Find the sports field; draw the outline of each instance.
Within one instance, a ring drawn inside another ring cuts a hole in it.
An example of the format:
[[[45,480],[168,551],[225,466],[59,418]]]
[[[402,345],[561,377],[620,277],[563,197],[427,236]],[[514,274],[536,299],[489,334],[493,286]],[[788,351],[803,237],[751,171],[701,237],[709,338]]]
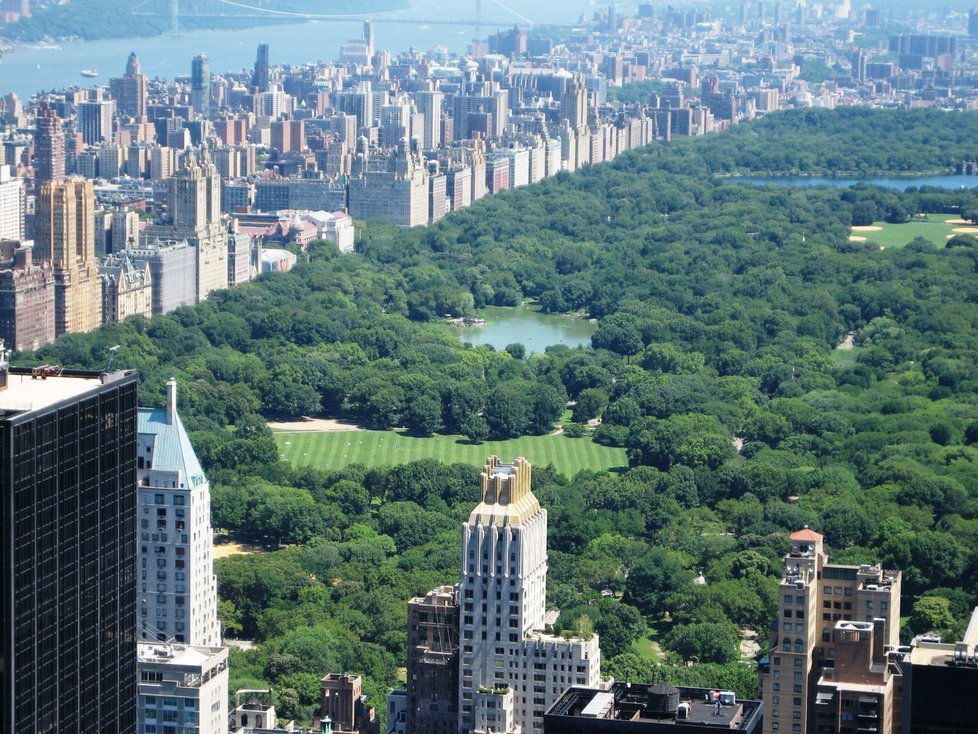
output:
[[[584,438],[573,439],[562,435],[531,436],[505,441],[488,441],[474,445],[459,436],[412,437],[396,431],[309,431],[295,432],[275,431],[274,435],[283,459],[296,466],[310,466],[320,469],[337,469],[353,463],[374,467],[395,465],[426,458],[433,458],[446,463],[466,463],[481,467],[488,455],[496,455],[506,461],[522,455],[535,465],[542,466],[553,464],[559,472],[570,478],[583,469],[599,471],[627,466],[625,450],[602,446]]]
[[[887,248],[901,248],[918,236],[931,241],[935,246],[942,247],[951,236],[961,233],[978,235],[978,228],[959,219],[959,215],[952,213],[944,214],[929,214],[926,219],[916,219],[910,222],[899,224],[892,224],[884,222],[876,222],[872,225],[852,228],[850,239],[854,241],[870,241],[875,242]]]

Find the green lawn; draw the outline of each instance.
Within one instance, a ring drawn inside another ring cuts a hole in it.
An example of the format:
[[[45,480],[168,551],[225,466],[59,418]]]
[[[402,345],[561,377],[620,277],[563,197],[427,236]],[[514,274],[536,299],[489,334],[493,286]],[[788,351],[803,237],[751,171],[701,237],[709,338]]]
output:
[[[321,469],[337,469],[353,463],[374,467],[400,464],[426,458],[433,458],[446,463],[463,463],[481,466],[489,455],[496,455],[506,461],[523,455],[531,464],[542,466],[552,464],[565,476],[571,477],[583,469],[600,471],[627,466],[625,450],[602,446],[584,438],[572,439],[561,435],[529,436],[507,441],[487,441],[477,445],[469,444],[461,436],[437,436],[429,438],[417,438],[393,431],[294,432],[276,431],[274,435],[283,459],[297,466],[310,466]]]
[[[882,228],[878,231],[870,231],[855,229],[850,233],[854,236],[862,237],[888,248],[896,248],[904,246],[916,237],[922,237],[932,242],[936,246],[943,247],[950,235],[957,234],[951,230],[958,228],[970,227],[970,225],[955,223],[948,223],[947,220],[956,220],[959,215],[952,213],[944,214],[929,214],[926,220],[916,220],[902,224],[891,224],[884,222],[875,222],[873,226]]]

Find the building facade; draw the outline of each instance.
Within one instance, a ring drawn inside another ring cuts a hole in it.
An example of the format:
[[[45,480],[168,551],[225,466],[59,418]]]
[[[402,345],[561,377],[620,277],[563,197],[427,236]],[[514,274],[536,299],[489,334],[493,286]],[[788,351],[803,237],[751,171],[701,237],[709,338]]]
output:
[[[462,553],[459,595],[461,605],[459,683],[459,734],[489,731],[530,733],[543,731],[543,714],[570,685],[599,687],[600,653],[596,634],[586,639],[555,636],[546,632],[547,514],[531,491],[531,466],[523,457],[508,465],[491,456],[480,476],[481,500],[462,527]]]
[[[168,313],[181,306],[196,304],[196,278],[194,274],[197,263],[196,251],[185,240],[177,241],[154,240],[136,248],[130,248],[125,251],[133,260],[138,269],[145,262],[149,267],[151,275],[152,297],[152,314]]]
[[[0,565],[4,570],[0,603],[0,734],[76,732],[83,734],[131,734],[135,733],[136,671],[135,517],[137,380],[134,371],[109,374],[48,368],[7,370],[5,358],[0,353]]]
[[[0,164],[0,240],[22,240],[24,236],[24,219],[26,207],[25,191],[22,179],[11,174],[10,166]]]
[[[181,734],[228,734],[228,648],[216,647],[140,643],[138,647],[137,665],[138,671],[137,734],[159,734],[171,731]]]
[[[34,263],[32,259],[32,247],[28,245],[19,246],[8,254],[0,242],[0,338],[9,348],[19,351],[34,350],[55,340],[55,284],[52,268],[46,263]]]
[[[95,233],[94,220],[95,198],[91,180],[75,178],[70,180],[50,181],[42,184],[37,205],[36,220],[37,238],[34,253],[35,260],[51,262],[55,278],[55,334],[88,332],[102,324],[102,283],[95,254]]]
[[[763,733],[815,731],[815,704],[831,699],[825,695],[829,688],[838,689],[845,684],[845,674],[857,685],[870,683],[859,678],[873,677],[873,685],[885,685],[873,674],[872,665],[880,663],[882,650],[899,646],[900,595],[901,577],[900,572],[884,570],[879,566],[849,566],[829,563],[821,534],[806,528],[790,534],[780,587],[777,627],[772,634],[769,667],[762,672],[760,685],[766,708]],[[852,659],[847,671],[835,671],[837,659],[841,664],[840,654]],[[862,638],[863,659],[857,664],[853,647]],[[881,691],[880,707],[889,707],[891,692]],[[864,626],[839,626],[843,623],[859,623]],[[875,641],[869,646],[870,634]]]
[[[138,414],[138,447],[137,460],[139,543],[138,555],[139,571],[139,638],[143,640],[173,641],[212,648],[220,644],[221,636],[217,615],[217,593],[213,565],[209,483],[197,458],[177,410],[177,385],[172,378],[167,384],[167,403],[165,408],[140,408]]]
[[[408,644],[406,706],[406,734],[456,734],[458,727],[458,678],[460,605],[456,588],[443,585],[431,591],[426,596],[413,598],[408,603]]]
[[[138,267],[124,250],[121,254],[107,256],[98,266],[102,278],[103,310],[103,322],[108,323],[122,321],[131,316],[152,317],[153,293],[151,272],[148,263],[143,259]]]

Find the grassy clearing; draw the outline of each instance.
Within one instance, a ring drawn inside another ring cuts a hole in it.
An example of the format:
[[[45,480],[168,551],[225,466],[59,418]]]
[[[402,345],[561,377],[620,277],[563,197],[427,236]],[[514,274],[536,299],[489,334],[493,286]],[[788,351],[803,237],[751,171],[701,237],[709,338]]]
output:
[[[898,248],[904,246],[918,236],[928,240],[938,247],[943,247],[950,235],[956,234],[953,230],[959,228],[971,228],[967,224],[948,222],[948,220],[957,220],[959,215],[952,213],[943,214],[929,214],[926,219],[916,220],[901,224],[892,224],[884,222],[875,222],[873,226],[882,228],[877,231],[855,229],[850,233],[855,237],[863,237],[868,241],[875,242],[887,248]]]
[[[601,446],[586,438],[572,439],[562,435],[529,436],[507,441],[489,441],[473,445],[461,436],[437,436],[429,438],[416,438],[397,431],[276,432],[274,435],[283,459],[297,466],[309,466],[321,469],[337,469],[355,463],[373,467],[396,465],[427,458],[437,459],[442,462],[481,465],[490,454],[509,460],[521,455],[537,466],[552,464],[565,476],[571,477],[583,469],[601,471],[628,465],[624,449]]]

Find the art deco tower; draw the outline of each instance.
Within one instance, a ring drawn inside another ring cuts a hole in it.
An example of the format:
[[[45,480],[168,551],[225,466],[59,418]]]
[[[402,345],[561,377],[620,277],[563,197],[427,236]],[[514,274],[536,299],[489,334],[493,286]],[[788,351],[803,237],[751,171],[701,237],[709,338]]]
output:
[[[44,182],[38,197],[36,219],[37,237],[34,254],[35,260],[51,262],[55,278],[55,331],[57,335],[90,331],[101,324],[102,299],[101,284],[95,253],[94,218],[95,200],[92,181],[76,178],[68,180]]]
[[[119,112],[123,115],[142,120],[147,114],[148,80],[141,72],[139,57],[133,51],[128,57],[126,71],[122,78],[109,80],[112,97],[116,100]]]
[[[463,525],[460,594],[461,607],[459,680],[460,734],[476,732],[543,732],[543,714],[570,685],[598,686],[600,669],[600,653],[596,634],[587,639],[556,636],[546,633],[547,514],[531,491],[531,466],[523,457],[508,465],[492,456],[480,476],[481,501]]]

